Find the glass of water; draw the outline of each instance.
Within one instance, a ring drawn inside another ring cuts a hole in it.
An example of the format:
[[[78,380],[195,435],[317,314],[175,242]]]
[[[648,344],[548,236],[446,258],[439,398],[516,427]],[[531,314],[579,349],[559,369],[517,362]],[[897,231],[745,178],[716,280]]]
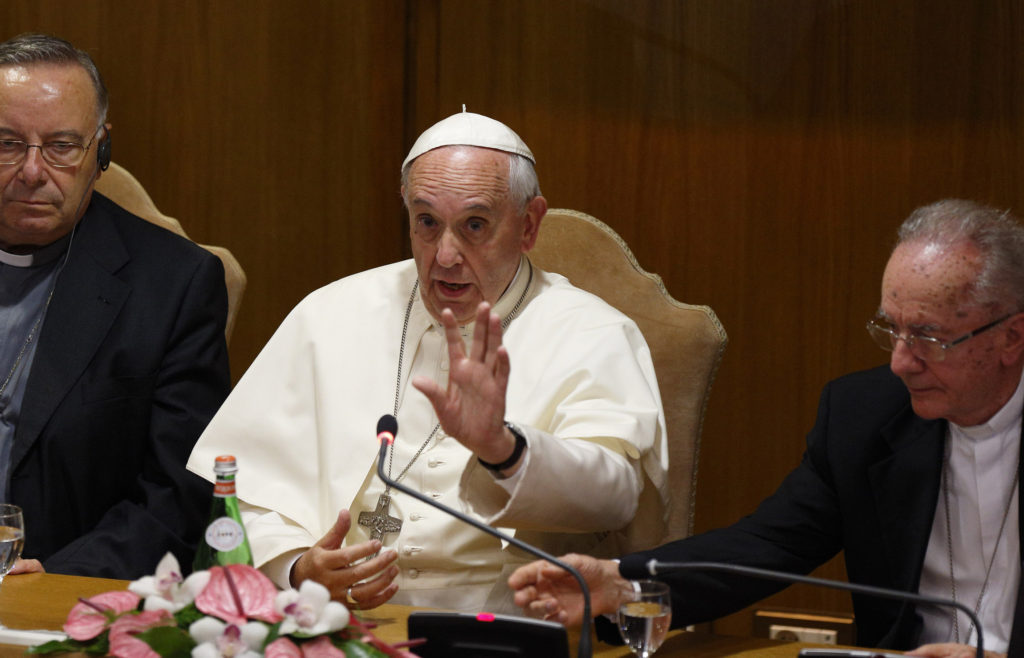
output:
[[[634,593],[632,599],[621,604],[618,611],[618,624],[621,636],[628,647],[640,658],[649,658],[661,645],[669,629],[671,618],[671,599],[669,587],[662,582],[650,580],[634,581]]]
[[[9,504],[0,504],[0,583],[21,555],[24,542],[24,525],[22,509],[17,506]]]

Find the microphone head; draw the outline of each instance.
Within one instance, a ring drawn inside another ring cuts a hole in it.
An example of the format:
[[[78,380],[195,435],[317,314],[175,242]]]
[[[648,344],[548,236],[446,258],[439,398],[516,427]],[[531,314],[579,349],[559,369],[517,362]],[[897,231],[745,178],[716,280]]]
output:
[[[380,418],[377,424],[377,435],[385,434],[390,434],[392,438],[397,435],[398,427],[396,418],[393,415],[387,414]]]
[[[639,580],[651,578],[652,574],[648,568],[648,564],[652,559],[641,554],[624,555],[620,560],[619,565],[619,572],[622,577],[629,580]]]

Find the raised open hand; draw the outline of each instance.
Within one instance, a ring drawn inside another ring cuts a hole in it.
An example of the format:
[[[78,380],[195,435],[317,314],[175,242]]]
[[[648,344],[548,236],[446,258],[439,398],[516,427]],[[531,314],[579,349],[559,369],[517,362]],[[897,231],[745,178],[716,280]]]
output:
[[[450,365],[448,387],[443,389],[437,382],[425,377],[416,377],[412,382],[431,402],[445,432],[458,440],[481,459],[491,463],[501,463],[511,455],[515,447],[515,438],[504,428],[505,398],[510,369],[509,355],[502,344],[502,330],[499,316],[490,312],[491,306],[485,301],[478,306],[473,338],[469,354],[467,356],[454,314],[446,308],[441,315],[441,321],[445,329]]]

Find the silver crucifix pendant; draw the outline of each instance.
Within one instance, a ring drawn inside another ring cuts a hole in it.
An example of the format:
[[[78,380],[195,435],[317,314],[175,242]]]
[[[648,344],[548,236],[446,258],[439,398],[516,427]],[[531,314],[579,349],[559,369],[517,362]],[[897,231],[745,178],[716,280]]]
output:
[[[389,515],[389,510],[391,499],[389,493],[382,493],[378,499],[375,511],[371,512],[365,511],[359,513],[358,524],[372,529],[370,539],[383,540],[383,535],[400,532],[403,520]]]

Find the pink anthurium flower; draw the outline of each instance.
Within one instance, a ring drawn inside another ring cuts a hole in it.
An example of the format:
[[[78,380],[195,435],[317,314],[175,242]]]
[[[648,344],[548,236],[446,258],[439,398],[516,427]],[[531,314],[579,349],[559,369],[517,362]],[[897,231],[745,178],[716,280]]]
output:
[[[264,658],[302,658],[302,652],[296,644],[289,639],[284,637],[280,637],[267,645],[264,650]]]
[[[155,610],[134,614],[122,615],[111,626],[109,636],[110,646],[109,651],[110,655],[120,658],[160,658],[158,654],[145,642],[135,637],[138,633],[160,626],[176,626],[175,621],[169,612],[165,610]]]
[[[305,643],[301,646],[303,658],[345,658],[346,654],[335,646],[327,636],[320,636],[315,639]]]
[[[116,617],[128,611],[135,610],[139,603],[140,599],[136,594],[126,591],[113,591],[96,595],[88,599],[82,599],[71,610],[63,627],[64,631],[74,640],[85,641],[96,637],[112,624]]]
[[[225,567],[214,567],[209,570],[210,576],[209,582],[195,600],[196,607],[203,613],[216,616],[225,621],[239,625],[244,624],[250,618],[275,623],[283,618],[274,609],[274,601],[277,590],[273,583],[263,574],[251,566],[238,564]]]

